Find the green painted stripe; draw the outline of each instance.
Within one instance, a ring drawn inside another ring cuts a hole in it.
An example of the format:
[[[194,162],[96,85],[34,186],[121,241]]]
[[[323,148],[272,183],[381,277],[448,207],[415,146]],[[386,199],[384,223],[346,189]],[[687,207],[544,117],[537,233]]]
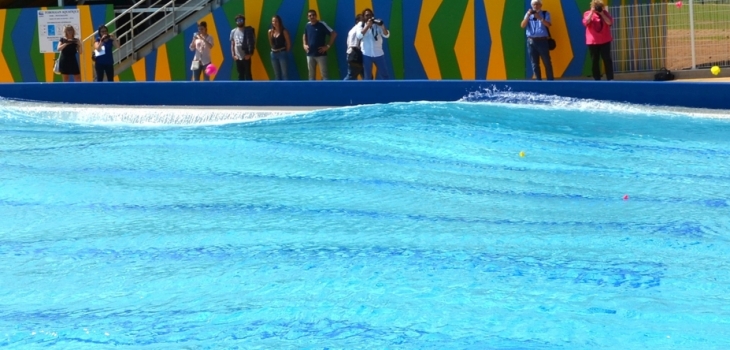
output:
[[[526,79],[526,48],[525,29],[520,28],[520,24],[526,11],[525,3],[521,1],[506,1],[503,17],[503,21],[501,29],[505,62],[506,67],[507,79]]]
[[[45,82],[45,75],[46,69],[52,70],[53,67],[45,67],[45,61],[44,54],[40,54],[39,40],[38,25],[33,26],[34,30],[33,38],[31,43],[29,55],[30,55],[31,63],[35,73],[37,81],[41,82]],[[54,57],[58,58],[58,53],[56,53]],[[6,39],[10,39],[9,35]]]
[[[223,4],[222,8],[229,22],[230,28],[236,28],[235,18],[239,13],[245,16],[243,0],[233,0]],[[224,60],[232,60],[229,52],[230,50],[230,42],[228,38],[230,38],[230,32],[221,33],[219,29],[218,33],[221,38],[219,42],[228,44],[224,47],[222,47]],[[232,62],[232,68],[230,74],[229,80],[238,80],[238,74],[236,68],[235,62]]]
[[[5,36],[3,42],[2,52],[6,61],[14,82],[23,82],[22,77],[20,73],[20,69],[11,36],[12,30],[14,29],[21,11],[20,9],[8,9],[6,13],[6,21],[4,25],[4,30]],[[37,36],[37,24],[36,27],[36,38]]]
[[[318,14],[320,19],[329,25],[333,29],[336,22],[336,15],[337,5],[339,0],[318,0],[318,2],[320,13]],[[341,78],[338,63],[338,59],[340,55],[336,54],[340,51],[335,43],[327,52],[327,64],[329,80],[340,80]],[[338,35],[346,35],[348,33],[338,33]]]
[[[393,67],[393,76],[397,79],[404,79],[405,75],[404,43],[403,26],[403,13],[402,0],[393,0],[391,11],[390,36],[388,40],[388,45],[390,52],[390,57]]]
[[[292,40],[294,61],[297,68],[298,73],[302,80],[308,80],[308,69],[306,52],[303,49],[303,36],[307,21],[307,13],[309,9],[308,3],[306,0],[302,9],[302,13],[300,17],[302,19],[299,23],[298,28],[298,32]]]
[[[256,45],[269,79],[273,80],[275,76],[272,64],[270,58],[271,45],[268,38],[268,31],[271,24],[271,18],[275,16],[281,6],[283,0],[269,0],[264,2],[258,32],[258,36]]]
[[[462,21],[468,4],[468,0],[449,0],[442,3],[429,25],[435,50],[437,54],[438,63],[442,79],[461,79],[461,75],[456,54],[454,50],[454,45],[458,37]]]
[[[183,34],[179,34],[166,43],[168,56],[168,61],[170,69],[171,80],[176,81],[183,81],[187,80],[187,75],[186,77],[188,67],[186,67],[185,56],[184,51],[185,53],[186,46],[184,42]]]
[[[106,18],[105,23],[108,23],[114,19],[116,15],[114,12],[114,6],[112,5],[106,5],[106,12],[105,14]],[[115,23],[111,23],[111,24],[107,26],[108,29],[110,33],[112,33],[116,30],[116,26]],[[96,30],[96,28],[93,29]]]
[[[135,76],[134,78],[134,73],[131,67],[129,67],[123,71],[118,74],[119,80],[122,81],[136,81]],[[113,29],[109,28],[110,32]]]

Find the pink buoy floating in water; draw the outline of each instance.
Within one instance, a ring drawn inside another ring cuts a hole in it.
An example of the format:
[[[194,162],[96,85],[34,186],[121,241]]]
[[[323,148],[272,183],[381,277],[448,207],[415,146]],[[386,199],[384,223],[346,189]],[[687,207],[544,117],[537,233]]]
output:
[[[627,194],[623,196],[623,200],[625,200],[625,201],[629,199],[629,194],[628,196]]]
[[[214,75],[217,73],[217,68],[215,65],[211,64],[210,64],[206,67],[205,72],[205,74],[209,76]]]
[[[677,1],[675,4],[677,8],[681,8],[683,4],[682,1]]]

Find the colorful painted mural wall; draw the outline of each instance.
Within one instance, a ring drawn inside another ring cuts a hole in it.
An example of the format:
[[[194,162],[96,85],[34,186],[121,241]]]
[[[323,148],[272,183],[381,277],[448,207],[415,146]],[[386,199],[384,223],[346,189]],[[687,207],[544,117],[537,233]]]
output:
[[[530,70],[526,55],[525,35],[519,24],[529,6],[530,0],[230,0],[203,19],[215,41],[212,56],[213,64],[220,68],[214,80],[234,80],[237,74],[230,52],[229,32],[234,28],[234,16],[244,14],[247,24],[256,30],[257,50],[252,63],[254,80],[269,80],[274,76],[269,57],[270,48],[267,35],[272,16],[280,15],[293,40],[289,68],[289,79],[307,79],[306,57],[302,47],[302,37],[308,9],[316,9],[320,18],[338,32],[336,43],[328,52],[330,79],[342,79],[347,70],[345,56],[347,32],[353,27],[355,14],[366,8],[373,9],[376,17],[383,19],[391,32],[390,38],[385,41],[385,54],[396,79],[492,79],[525,79]],[[55,55],[39,53],[37,16],[38,8],[0,10],[0,82],[48,82],[61,80],[51,72]],[[556,77],[588,76],[584,29],[580,21],[582,14],[589,6],[589,0],[543,0],[543,9],[551,13],[553,25],[550,32],[559,44],[551,54]],[[193,55],[188,46],[197,28],[193,26],[184,29],[174,38],[134,64],[118,76],[117,81],[166,81],[191,79],[190,65]],[[83,39],[114,16],[112,6],[103,5],[79,6],[82,24],[81,35]],[[85,81],[92,78],[91,60],[83,59],[82,72]],[[657,2],[650,0],[605,1],[610,5]],[[92,51],[90,46],[85,48],[85,56]]]

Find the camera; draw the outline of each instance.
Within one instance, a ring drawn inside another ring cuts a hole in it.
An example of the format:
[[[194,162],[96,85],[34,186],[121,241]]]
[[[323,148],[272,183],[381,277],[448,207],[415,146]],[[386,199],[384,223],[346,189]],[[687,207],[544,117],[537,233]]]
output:
[[[382,25],[384,23],[382,19],[373,19],[373,23],[377,25]]]
[[[534,15],[536,12],[534,9],[530,9],[530,14]]]
[[[602,5],[599,5],[595,6],[595,11],[600,13],[601,12],[603,11],[603,7]]]

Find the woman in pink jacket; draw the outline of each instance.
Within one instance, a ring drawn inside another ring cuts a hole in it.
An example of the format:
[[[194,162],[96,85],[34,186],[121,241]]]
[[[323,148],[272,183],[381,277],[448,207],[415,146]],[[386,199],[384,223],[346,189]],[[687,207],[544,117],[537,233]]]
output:
[[[614,78],[611,54],[611,42],[612,40],[611,27],[613,23],[613,19],[607,10],[602,0],[591,0],[591,9],[585,12],[583,18],[583,23],[586,28],[586,42],[592,62],[592,72],[595,80],[601,80],[601,74],[599,66],[599,59],[603,60],[607,80],[613,80]]]

